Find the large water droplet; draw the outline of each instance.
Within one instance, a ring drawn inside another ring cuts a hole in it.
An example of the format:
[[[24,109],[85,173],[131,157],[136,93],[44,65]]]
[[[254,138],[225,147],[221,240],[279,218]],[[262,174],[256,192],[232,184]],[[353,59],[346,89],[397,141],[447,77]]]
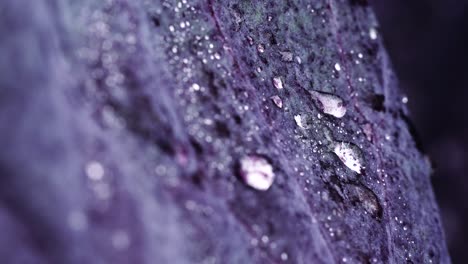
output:
[[[249,186],[257,190],[264,191],[269,189],[273,183],[275,176],[273,170],[273,168],[270,163],[267,159],[259,155],[252,154],[244,157],[240,160],[240,175],[243,181]]]
[[[382,208],[379,202],[377,197],[373,191],[367,187],[363,185],[358,185],[350,184],[346,186],[348,198],[353,201],[357,201],[362,206],[365,211],[375,218],[381,218],[382,214]]]
[[[346,108],[344,105],[343,100],[339,97],[338,96],[326,93],[314,91],[311,91],[312,98],[315,100],[321,110],[322,111],[326,114],[328,114],[336,117],[339,118],[343,117],[346,113]]]
[[[278,108],[282,108],[283,104],[282,99],[277,95],[273,95],[275,96],[270,97],[271,99]]]
[[[284,87],[283,88],[283,83],[281,79],[281,77],[274,77],[273,80],[273,84],[275,88],[279,89],[283,89]]]
[[[356,145],[349,143],[341,142],[339,142],[335,144],[333,152],[337,155],[344,164],[350,169],[360,174],[363,167],[363,163],[362,158],[361,151]]]

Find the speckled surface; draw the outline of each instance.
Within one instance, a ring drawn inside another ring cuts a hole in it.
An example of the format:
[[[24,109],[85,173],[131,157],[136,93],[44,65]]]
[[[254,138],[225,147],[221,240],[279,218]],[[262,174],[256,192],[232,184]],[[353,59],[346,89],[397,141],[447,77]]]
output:
[[[1,3],[0,82],[1,179],[0,190],[0,258],[12,263],[450,263],[429,179],[431,171],[427,158],[421,154],[410,133],[406,107],[381,41],[376,20],[366,1],[169,1],[82,0],[78,1],[31,1],[23,8],[26,1],[5,1]],[[245,183],[239,169],[239,160],[252,155],[263,157],[273,169],[274,181],[267,191],[257,190]],[[312,97],[319,92],[342,100],[347,113],[341,118],[324,112],[324,106]],[[349,153],[362,167],[342,161],[335,151],[337,145],[350,147]]]

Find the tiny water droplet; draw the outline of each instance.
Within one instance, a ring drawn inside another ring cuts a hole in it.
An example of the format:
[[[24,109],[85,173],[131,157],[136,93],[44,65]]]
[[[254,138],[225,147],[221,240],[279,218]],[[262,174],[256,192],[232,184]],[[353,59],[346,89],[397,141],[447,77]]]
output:
[[[270,163],[267,159],[259,155],[252,154],[244,157],[240,160],[240,174],[243,181],[249,186],[257,190],[264,191],[269,189],[273,183],[275,176],[273,170],[273,168]]]
[[[283,104],[282,99],[277,95],[273,95],[275,96],[270,97],[271,99],[278,108],[282,108]]]
[[[282,254],[281,252],[281,260],[283,261],[287,261],[288,260],[288,256],[287,253],[283,252]]]
[[[284,87],[283,88],[283,83],[281,79],[281,77],[274,77],[273,80],[274,87],[278,89],[283,89]]]
[[[361,150],[355,145],[350,143],[340,142],[335,144],[334,151],[333,151],[348,168],[360,174],[363,167],[362,163]]]
[[[338,118],[342,118],[346,113],[346,108],[344,105],[343,100],[339,97],[335,95],[314,91],[310,92],[313,98],[324,113],[327,114],[334,116]]]

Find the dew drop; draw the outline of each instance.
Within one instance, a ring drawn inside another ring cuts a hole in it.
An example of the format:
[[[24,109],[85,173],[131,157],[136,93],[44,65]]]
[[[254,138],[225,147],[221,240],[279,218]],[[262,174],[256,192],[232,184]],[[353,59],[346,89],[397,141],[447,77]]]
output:
[[[270,163],[267,159],[258,155],[252,154],[244,157],[240,160],[240,175],[243,181],[249,186],[256,190],[265,191],[269,189],[273,183],[275,176],[273,170],[273,168]]]
[[[190,86],[190,90],[195,91],[199,91],[200,90],[200,86],[196,83],[195,83]]]
[[[277,95],[273,95],[275,96],[270,97],[271,99],[278,108],[282,108],[283,104],[282,99]]]
[[[374,28],[370,28],[369,31],[369,36],[372,40],[376,40],[377,38],[377,30]]]
[[[402,100],[401,100],[403,104],[407,104],[409,100],[407,96],[402,97]]]
[[[287,253],[283,252],[282,254],[281,252],[281,260],[283,261],[287,261],[288,260],[288,256]]]
[[[294,118],[296,125],[303,129],[309,129],[313,126],[312,125],[313,120],[311,116],[307,114],[297,114],[299,115],[295,115]]]
[[[359,148],[355,145],[350,143],[340,142],[335,144],[334,151],[333,151],[348,168],[360,174],[363,166],[362,165],[362,161],[361,152]]]
[[[351,200],[359,202],[359,203],[365,211],[375,218],[381,218],[382,214],[382,208],[375,193],[370,189],[363,185],[350,184],[346,186],[347,191],[347,195]]]
[[[334,66],[335,70],[337,71],[341,71],[341,67],[339,63],[336,63]]]
[[[331,115],[338,118],[342,118],[346,113],[346,108],[344,105],[343,100],[339,97],[335,95],[314,91],[310,92],[313,98],[324,113],[327,114]]]
[[[95,161],[90,161],[86,166],[86,173],[89,178],[94,181],[98,181],[102,179],[104,175],[104,167],[99,162]]]
[[[302,59],[298,56],[296,56],[296,60],[298,64],[302,64]]]
[[[264,53],[265,49],[263,45],[262,44],[258,44],[257,47],[257,51],[260,53]]]
[[[274,77],[273,80],[273,84],[275,88],[279,89],[279,90],[284,88],[283,85],[283,81],[282,83],[281,77]]]

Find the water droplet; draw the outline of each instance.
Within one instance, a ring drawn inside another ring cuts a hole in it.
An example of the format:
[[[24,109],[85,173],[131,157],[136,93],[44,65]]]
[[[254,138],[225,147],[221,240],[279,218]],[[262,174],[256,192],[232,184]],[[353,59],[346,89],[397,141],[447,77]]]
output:
[[[336,71],[341,71],[341,67],[339,63],[336,63],[334,66]]]
[[[277,95],[273,95],[275,96],[270,97],[271,99],[278,108],[282,108],[283,104],[282,99]]]
[[[315,91],[311,91],[310,93],[315,100],[321,110],[326,114],[328,114],[334,116],[338,118],[342,118],[346,113],[346,108],[344,105],[343,100],[339,97],[335,95]]]
[[[264,46],[262,44],[258,44],[257,46],[257,50],[259,53],[263,53],[265,50]]]
[[[402,98],[402,102],[403,104],[407,104],[409,99],[408,98],[407,96],[403,96]]]
[[[95,161],[90,161],[86,166],[86,173],[89,178],[94,181],[98,181],[102,179],[105,173],[104,168],[99,162]]]
[[[382,214],[382,208],[379,202],[377,197],[373,191],[367,187],[363,185],[348,184],[346,187],[348,193],[347,194],[350,199],[354,201],[358,201],[365,211],[375,218],[381,218]]]
[[[374,28],[370,28],[369,31],[369,37],[373,40],[377,39],[377,30]]]
[[[278,89],[283,89],[284,87],[283,88],[283,83],[281,79],[281,77],[274,77],[273,80],[274,87]]]
[[[250,46],[251,44],[251,47],[254,43],[254,41],[252,37],[248,36],[247,35],[247,39],[249,43]]]
[[[195,91],[199,91],[200,90],[200,86],[196,83],[195,83],[191,85],[190,90]]]
[[[240,160],[240,173],[241,177],[246,184],[251,187],[257,190],[264,191],[269,189],[273,183],[275,175],[274,176],[273,168],[268,160],[261,156],[252,154],[244,157]]]
[[[340,142],[335,144],[334,151],[333,151],[348,168],[360,174],[363,166],[362,165],[362,161],[361,152],[359,148],[355,145],[350,143]]]
[[[283,252],[282,254],[281,252],[281,260],[283,261],[287,261],[288,260],[288,256],[287,253]]]
[[[299,114],[294,116],[294,119],[296,123],[296,125],[303,129],[308,129],[312,127],[312,123],[313,121],[310,115],[306,114]]]

